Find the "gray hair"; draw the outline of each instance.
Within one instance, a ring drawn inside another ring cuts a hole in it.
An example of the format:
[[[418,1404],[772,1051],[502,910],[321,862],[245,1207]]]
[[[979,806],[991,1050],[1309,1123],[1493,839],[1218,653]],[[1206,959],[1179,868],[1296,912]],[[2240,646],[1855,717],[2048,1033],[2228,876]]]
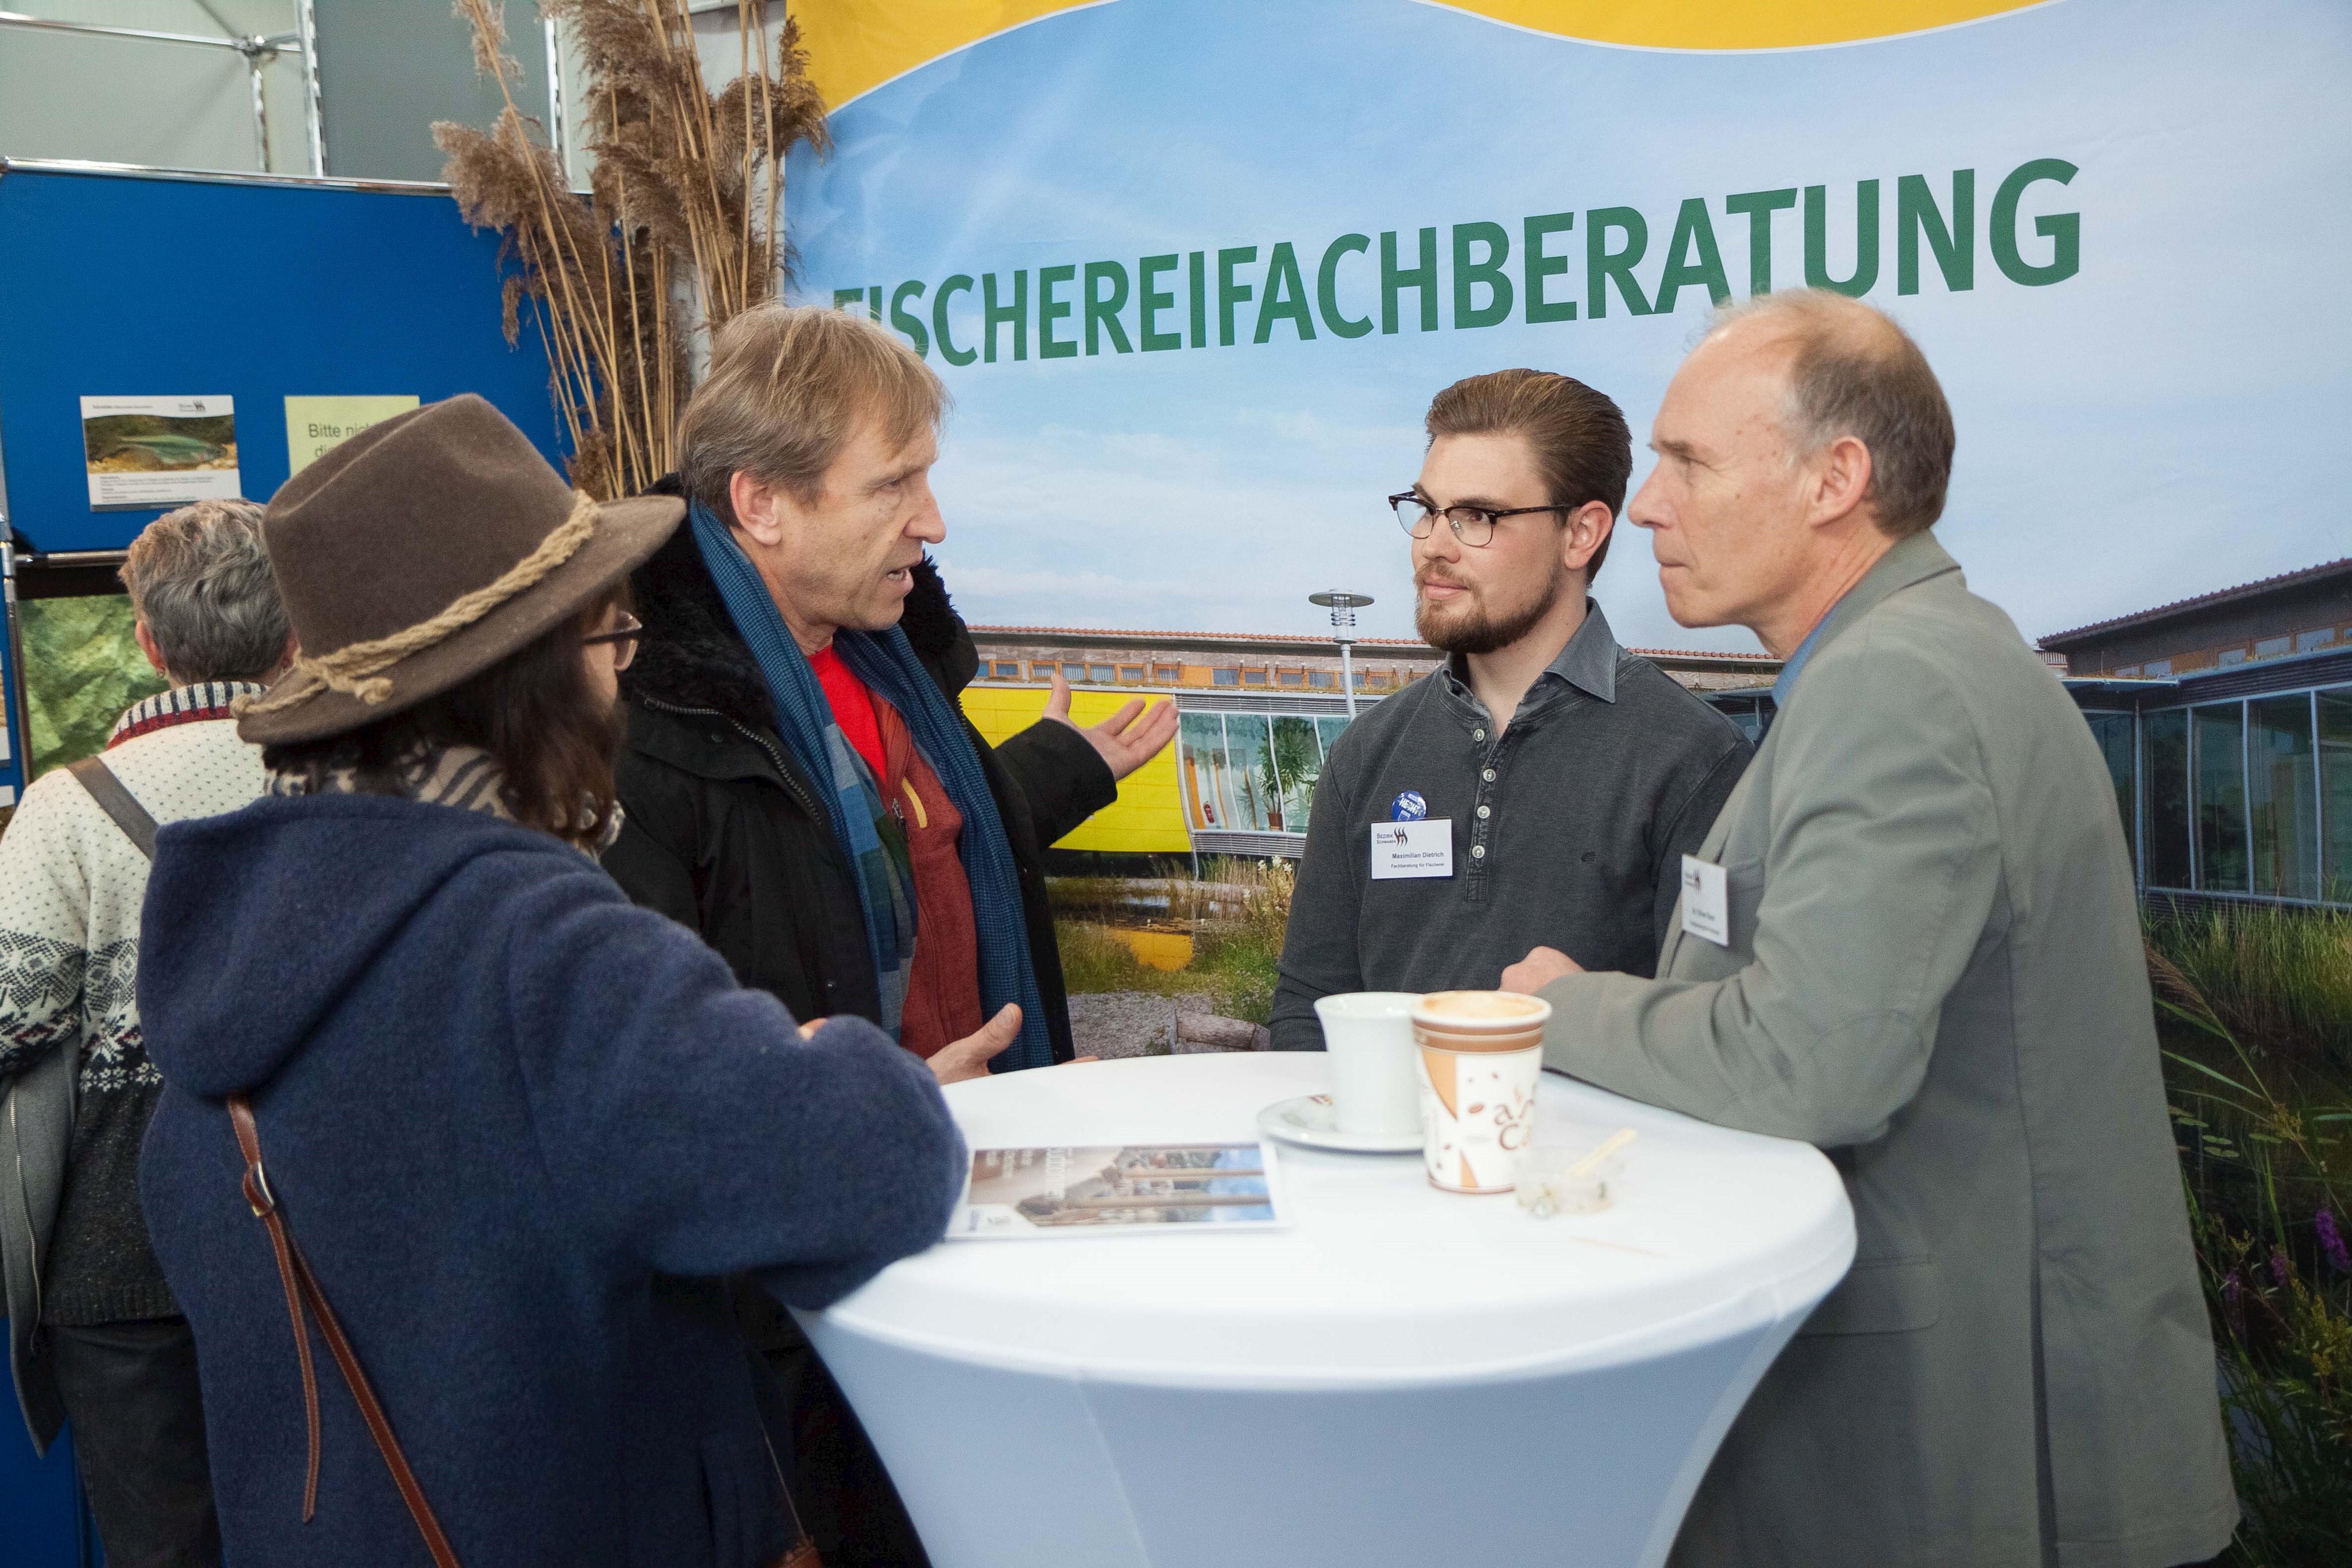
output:
[[[1944,507],[1956,444],[1953,417],[1942,389],[1916,343],[1891,319],[1873,307],[1827,289],[1767,293],[1717,313],[1707,337],[1748,322],[1791,343],[1781,421],[1795,459],[1811,457],[1842,436],[1859,439],[1870,453],[1872,472],[1865,497],[1883,532],[1898,538],[1925,530],[1937,520]]]
[[[241,498],[201,501],[168,513],[149,525],[130,546],[120,573],[138,617],[147,627],[173,678],[181,681],[259,681],[277,666],[285,654],[290,629],[264,544],[261,506]]]

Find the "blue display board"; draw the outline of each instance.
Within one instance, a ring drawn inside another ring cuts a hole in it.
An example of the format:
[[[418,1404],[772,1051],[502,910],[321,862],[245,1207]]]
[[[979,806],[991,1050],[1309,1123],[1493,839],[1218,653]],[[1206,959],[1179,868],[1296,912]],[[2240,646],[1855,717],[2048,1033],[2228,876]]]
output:
[[[338,182],[107,171],[0,161],[0,497],[21,553],[121,549],[160,510],[93,510],[79,421],[82,396],[228,395],[234,398],[241,487],[247,497],[266,501],[289,473],[284,399],[289,395],[414,394],[427,402],[471,391],[491,401],[561,466],[544,348],[527,319],[520,346],[509,348],[502,332],[496,235],[469,231],[446,191]],[[0,789],[21,786],[26,740],[21,672],[10,672],[8,760],[0,762]]]
[[[530,328],[513,350],[501,333],[496,235],[468,231],[446,192],[305,182],[89,173],[0,162],[0,287],[10,305],[0,316],[0,444],[9,521],[40,552],[122,549],[158,511],[92,511],[86,481],[79,399],[85,395],[230,394],[235,400],[244,493],[265,501],[289,473],[283,399],[289,395],[413,393],[426,401],[474,391],[499,407],[560,464],[545,354]]]

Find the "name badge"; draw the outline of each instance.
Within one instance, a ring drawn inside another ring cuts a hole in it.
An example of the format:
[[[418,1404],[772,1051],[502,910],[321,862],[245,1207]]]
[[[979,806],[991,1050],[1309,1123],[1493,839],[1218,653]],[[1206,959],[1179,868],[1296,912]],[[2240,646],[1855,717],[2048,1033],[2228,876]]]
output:
[[[1727,881],[1724,867],[1686,854],[1682,858],[1682,929],[1685,934],[1700,937],[1721,947],[1730,945]]]
[[[1370,876],[1374,880],[1446,878],[1453,874],[1453,849],[1451,819],[1374,822],[1370,827]]]

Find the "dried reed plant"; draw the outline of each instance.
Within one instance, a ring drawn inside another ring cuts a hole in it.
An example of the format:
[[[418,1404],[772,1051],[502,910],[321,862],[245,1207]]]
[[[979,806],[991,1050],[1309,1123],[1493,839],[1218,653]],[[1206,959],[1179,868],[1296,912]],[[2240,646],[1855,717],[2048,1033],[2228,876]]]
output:
[[[520,66],[506,54],[504,20],[491,0],[455,0],[454,13],[470,26],[477,69],[499,83],[506,106],[488,132],[447,121],[432,128],[447,161],[444,174],[468,223],[501,232],[504,321],[511,343],[528,307],[549,346],[552,395],[572,449],[572,483],[602,499],[636,492],[675,467],[675,427],[689,390],[689,342],[773,295],[793,257],[782,235],[782,159],[795,142],[829,147],[823,101],[809,79],[796,23],[787,20],[771,52],[762,4],[737,0],[741,74],[715,96],[707,88],[684,0],[541,0],[540,14],[562,25],[580,50],[588,83],[583,118],[595,166],[585,199],[571,190],[563,170],[511,98]]]

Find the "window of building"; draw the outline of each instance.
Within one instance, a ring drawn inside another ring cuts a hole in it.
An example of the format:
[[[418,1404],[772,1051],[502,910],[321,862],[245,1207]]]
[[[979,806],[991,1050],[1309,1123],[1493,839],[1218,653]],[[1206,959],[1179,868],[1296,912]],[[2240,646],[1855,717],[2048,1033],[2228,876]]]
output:
[[[1334,688],[1337,684],[1337,677],[1334,672],[1320,670],[1307,673],[1307,685],[1312,688]]]
[[[1180,768],[1189,823],[1197,831],[1230,831],[1233,826],[1230,779],[1230,760],[1226,751],[1221,715],[1211,713],[1185,713],[1180,716]]]
[[[1087,677],[1090,681],[1100,684],[1114,684],[1116,677],[1115,666],[1106,664],[1091,664],[1087,666]]]
[[[1242,684],[1246,686],[1265,686],[1268,685],[1268,672],[1263,669],[1248,670],[1242,671]]]
[[[1154,678],[1157,682],[1164,684],[1174,684],[1180,682],[1183,676],[1181,665],[1162,664],[1154,667]]]
[[[1283,831],[1277,778],[1273,766],[1272,743],[1268,715],[1223,714],[1227,747],[1232,759],[1231,784],[1235,827],[1243,831]]]
[[[990,670],[994,678],[1018,680],[1021,676],[1022,665],[1016,659],[1008,661],[993,661]]]
[[[1215,686],[1236,686],[1240,684],[1241,674],[1238,669],[1232,667],[1218,667],[1212,670],[1212,684]]]
[[[2176,707],[2146,714],[2143,723],[2145,814],[2145,874],[2148,886],[2186,890],[2191,885],[2189,768],[2188,710]]]
[[[2217,663],[2221,666],[2231,666],[2243,664],[2247,659],[2247,651],[2242,647],[2233,647],[2220,651]]]
[[[2258,660],[2286,655],[2290,652],[2293,639],[2287,635],[2256,641],[2252,655]]]
[[[1272,718],[1272,751],[1281,831],[1304,833],[1307,828],[1314,789],[1322,769],[1322,751],[1313,719],[1285,714]]]
[[[2313,652],[2334,644],[2337,636],[2334,628],[2299,632],[2295,638],[2295,652],[2300,653]]]
[[[2317,692],[2315,702],[2322,828],[2322,875],[2327,899],[2352,904],[2352,685]]]
[[[1083,683],[1088,679],[1087,667],[1083,663],[1065,662],[1061,667],[1065,680],[1074,683]]]
[[[2127,845],[2132,849],[2133,862],[2137,864],[2133,718],[2129,713],[2092,713],[2085,716],[2109,771]],[[1751,744],[1759,739],[1759,735],[1749,733]]]
[[[1302,670],[1287,669],[1277,672],[1276,681],[1279,685],[1288,687],[1297,687],[1305,685],[1305,674]]]
[[[1327,747],[1345,727],[1346,720],[1243,713],[1185,713],[1180,716],[1179,769],[1188,821],[1195,830],[1304,834]]]
[[[2141,667],[2136,664],[2118,668],[2112,673],[2116,678],[2134,678],[2139,676],[2141,673]]]
[[[2196,890],[2238,893],[2250,892],[2245,787],[2245,716],[2242,704],[2219,704],[2191,709],[2191,765],[2196,830]]]
[[[2147,661],[2142,669],[2145,676],[2151,678],[2169,677],[2172,673],[2172,659],[2168,659]]]
[[[2318,781],[2314,768],[2314,713],[2309,693],[2252,700],[2248,705],[2247,784],[2252,858],[2252,891],[2258,894],[2313,900],[2319,894]]]
[[[1145,678],[1145,668],[1140,665],[1120,665],[1118,671],[1118,680],[1124,684],[1133,684],[1141,683]]]

